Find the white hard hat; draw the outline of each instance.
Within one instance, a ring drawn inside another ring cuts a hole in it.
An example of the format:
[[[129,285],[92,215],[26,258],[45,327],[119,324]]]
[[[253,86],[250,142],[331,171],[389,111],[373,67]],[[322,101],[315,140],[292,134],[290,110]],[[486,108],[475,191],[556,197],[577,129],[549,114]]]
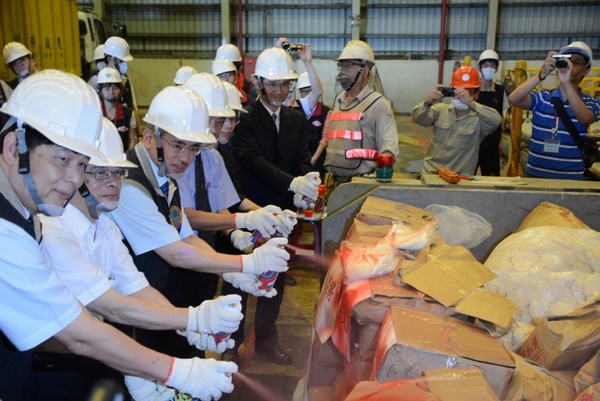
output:
[[[95,48],[93,57],[94,61],[103,60],[105,57],[104,46],[102,43]]]
[[[6,66],[13,61],[24,56],[31,55],[31,51],[27,47],[21,43],[17,42],[11,42],[6,44],[3,50],[3,56]]]
[[[96,83],[97,85],[101,84],[110,83],[118,83],[122,84],[122,79],[120,73],[115,69],[111,67],[106,67],[99,71]]]
[[[184,82],[192,75],[197,73],[198,72],[194,67],[188,66],[181,66],[176,72],[174,80],[174,83],[178,85],[183,85]]]
[[[201,97],[193,91],[183,86],[169,86],[160,91],[153,99],[149,107],[148,113],[142,120],[146,122],[166,131],[180,140],[198,143],[216,143],[216,138],[209,132],[208,119],[208,111],[206,106]]]
[[[298,90],[300,90],[304,88],[311,87],[311,85],[309,77],[307,72],[302,72],[304,73],[301,73],[298,79],[297,84],[296,86]]]
[[[208,113],[210,117],[235,117],[235,111],[229,108],[228,105],[227,92],[221,80],[214,75],[207,73],[198,73],[191,76],[184,84],[184,86],[194,91],[201,96],[208,109]]]
[[[339,56],[335,61],[346,60],[361,60],[369,62],[372,64],[375,64],[375,59],[373,51],[371,47],[366,42],[359,40],[350,40],[344,48]]]
[[[586,67],[591,65],[593,58],[593,54],[591,48],[584,42],[580,41],[576,41],[560,49],[559,54],[578,54],[584,57],[589,61]]]
[[[215,59],[224,58],[232,62],[241,62],[242,58],[239,49],[234,45],[230,44],[226,44],[221,46],[217,49]]]
[[[242,95],[236,86],[228,82],[222,81],[223,85],[225,88],[227,93],[228,105],[230,109],[244,113],[249,113],[243,107],[241,103],[241,99]]]
[[[104,46],[104,51],[105,55],[109,55],[121,60],[128,62],[134,60],[130,53],[128,43],[123,38],[116,36],[112,36],[105,41]]]
[[[499,63],[499,56],[494,50],[488,49],[482,52],[479,57],[478,61],[478,65],[481,65],[482,62],[486,60],[493,60]]]
[[[299,77],[294,68],[293,62],[289,54],[281,48],[272,47],[264,50],[258,57],[256,61],[255,76],[272,80],[294,80]]]
[[[13,117],[9,123],[24,123],[34,128],[54,143],[82,155],[103,159],[104,157],[98,149],[102,113],[99,98],[93,88],[80,78],[72,74],[52,69],[46,69],[32,75],[18,85],[7,102],[3,104],[1,111]]]
[[[235,72],[238,70],[237,69],[233,63],[229,60],[225,58],[219,58],[212,61],[212,74],[217,75],[229,72]]]
[[[113,167],[134,168],[139,166],[127,160],[126,156],[124,152],[122,140],[118,131],[114,124],[110,120],[103,116],[101,132],[99,139],[99,149],[106,158],[107,159],[101,159],[91,158],[88,164],[100,167]]]

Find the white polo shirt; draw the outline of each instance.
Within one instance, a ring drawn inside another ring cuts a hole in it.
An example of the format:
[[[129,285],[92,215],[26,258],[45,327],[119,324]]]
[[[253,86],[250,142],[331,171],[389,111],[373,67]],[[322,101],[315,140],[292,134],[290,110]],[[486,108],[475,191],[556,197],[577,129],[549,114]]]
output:
[[[58,333],[75,320],[81,313],[82,307],[67,287],[62,284],[54,272],[51,264],[34,238],[18,226],[4,219],[0,219],[0,243],[2,247],[0,254],[0,329],[17,348],[22,351],[33,348]],[[26,219],[29,215],[13,191],[4,172],[0,168],[0,191]]]
[[[70,203],[61,217],[42,217],[43,231],[43,244],[46,252],[53,263],[56,267],[56,271],[61,281],[72,291],[82,304],[86,305],[93,301],[108,290],[112,286],[121,295],[128,296],[150,285],[144,274],[138,271],[126,247],[122,241],[120,232],[116,224],[103,213],[95,223],[91,222],[83,213]]]

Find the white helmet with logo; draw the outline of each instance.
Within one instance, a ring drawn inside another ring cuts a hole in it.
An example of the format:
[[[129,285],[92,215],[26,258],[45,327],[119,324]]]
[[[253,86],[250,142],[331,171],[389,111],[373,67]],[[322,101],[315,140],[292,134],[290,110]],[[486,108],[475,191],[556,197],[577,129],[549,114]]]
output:
[[[91,157],[104,158],[98,150],[102,114],[98,96],[92,87],[80,78],[72,74],[56,70],[48,69],[32,75],[18,85],[9,99],[2,107],[1,111],[13,117],[12,122],[17,121],[18,125],[26,124],[34,128],[54,143],[77,153]]]
[[[98,72],[97,85],[101,84],[110,83],[117,83],[122,84],[122,79],[120,73],[115,69],[111,67],[106,67]]]
[[[241,103],[241,96],[242,96],[240,92],[236,86],[228,82],[223,81],[223,84],[226,90],[227,94],[228,105],[230,109],[244,113],[249,113],[243,107]]]
[[[346,60],[360,60],[368,62],[373,65],[375,64],[375,60],[374,53],[370,45],[363,41],[359,40],[350,40],[344,48],[339,56],[335,61]]]
[[[96,61],[103,60],[105,57],[104,46],[102,43],[95,48],[93,57],[95,62]]]
[[[271,80],[295,80],[299,77],[294,68],[293,62],[289,54],[281,48],[273,47],[264,50],[258,57],[256,61],[255,76]]]
[[[174,82],[177,85],[183,85],[186,80],[191,76],[199,72],[193,67],[189,66],[182,66],[177,70],[175,75]]]
[[[228,105],[227,93],[222,81],[214,75],[207,73],[199,73],[191,76],[184,84],[184,86],[194,91],[202,97],[202,99],[208,108],[209,117],[235,117],[235,111],[229,108]]]
[[[241,54],[239,50],[235,45],[230,44],[226,44],[221,46],[217,49],[215,59],[224,58],[232,62],[241,62],[242,60]]]
[[[491,60],[496,61],[497,65],[499,62],[499,56],[494,50],[488,49],[482,52],[479,57],[478,61],[478,65],[480,65],[486,60]]]
[[[101,132],[99,139],[100,146],[99,149],[106,158],[107,159],[101,159],[91,158],[89,164],[100,167],[112,167],[135,168],[137,165],[127,160],[124,152],[122,140],[118,131],[114,124],[110,120],[103,116]]]
[[[593,60],[593,54],[591,48],[584,42],[580,41],[576,41],[560,49],[559,54],[578,54],[582,56],[588,60],[586,67],[590,66]]]
[[[24,56],[31,55],[31,51],[27,47],[21,43],[17,42],[11,42],[6,44],[3,50],[3,57],[6,65]]]
[[[309,77],[307,72],[302,72],[304,73],[301,73],[298,79],[297,84],[296,86],[298,90],[300,90],[304,88],[311,87],[311,85]]]
[[[225,58],[219,58],[212,61],[212,74],[217,75],[229,72],[237,72],[237,69],[233,63],[229,60]]]
[[[160,91],[153,99],[149,107],[148,112],[143,119],[146,123],[151,124],[165,131],[181,140],[199,143],[216,143],[216,138],[209,132],[208,119],[208,111],[206,106],[201,97],[193,91],[183,86],[169,86]]]
[[[131,56],[128,43],[122,38],[117,36],[113,36],[108,38],[104,44],[104,51],[105,55],[111,56],[123,61],[129,62],[133,60],[133,57]]]

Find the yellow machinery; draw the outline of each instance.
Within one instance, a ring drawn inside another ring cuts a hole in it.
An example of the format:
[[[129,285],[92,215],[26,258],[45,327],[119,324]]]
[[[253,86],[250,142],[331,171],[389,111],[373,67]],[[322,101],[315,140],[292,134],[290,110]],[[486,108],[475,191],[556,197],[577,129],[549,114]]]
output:
[[[507,176],[521,176],[523,173],[523,168],[520,161],[521,145],[522,124],[523,118],[523,109],[517,107],[511,106],[510,121],[510,135],[511,141],[510,154],[508,160]],[[527,64],[525,60],[517,60],[513,69],[508,70],[507,74],[509,74],[516,88],[527,80],[528,76],[527,71]]]

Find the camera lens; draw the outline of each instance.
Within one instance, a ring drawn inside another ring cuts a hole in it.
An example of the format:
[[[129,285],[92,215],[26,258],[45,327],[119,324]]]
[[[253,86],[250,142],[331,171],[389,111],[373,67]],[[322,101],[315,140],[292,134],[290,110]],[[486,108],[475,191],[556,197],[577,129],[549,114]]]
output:
[[[285,42],[281,45],[283,49],[289,52],[302,50],[302,45],[300,44],[292,44],[289,42]]]
[[[557,68],[567,68],[568,66],[566,61],[561,59],[558,59],[555,64]]]

